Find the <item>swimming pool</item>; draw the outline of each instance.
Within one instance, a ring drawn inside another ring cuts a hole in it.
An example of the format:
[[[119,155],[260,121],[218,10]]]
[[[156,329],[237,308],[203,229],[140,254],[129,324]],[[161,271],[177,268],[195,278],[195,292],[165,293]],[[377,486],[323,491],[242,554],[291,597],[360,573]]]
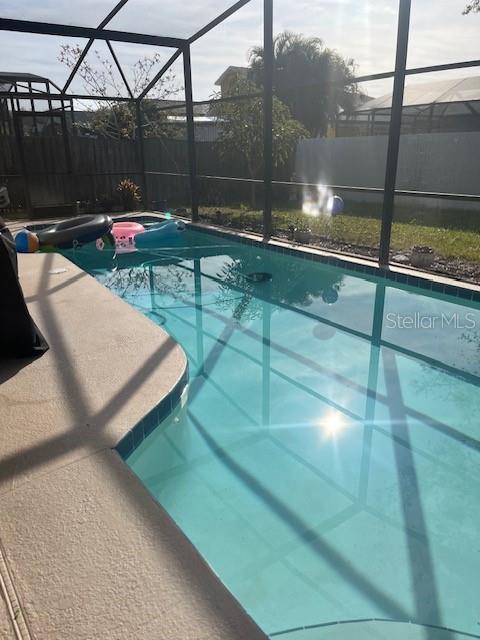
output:
[[[480,306],[472,302],[232,241],[229,237],[188,230],[177,245],[159,250],[119,256],[115,261],[88,246],[67,255],[119,296],[168,331],[183,347],[189,358],[190,381],[188,403],[178,407],[127,458],[127,462],[158,502],[166,509],[236,598],[267,634],[289,640],[400,638],[449,639],[480,635],[480,543],[480,438]],[[271,274],[271,280],[252,282],[247,275],[260,272]]]

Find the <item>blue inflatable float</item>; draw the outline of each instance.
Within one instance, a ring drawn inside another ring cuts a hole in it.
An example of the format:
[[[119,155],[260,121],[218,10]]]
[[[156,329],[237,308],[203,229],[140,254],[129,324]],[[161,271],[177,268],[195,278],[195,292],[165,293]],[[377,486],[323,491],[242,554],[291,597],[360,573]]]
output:
[[[54,251],[58,249],[68,249],[94,241],[99,238],[110,234],[113,223],[112,219],[106,215],[83,215],[56,223],[46,229],[33,233],[27,230],[20,230],[16,237],[16,248],[18,253],[31,253],[41,249],[45,251]]]
[[[167,241],[173,240],[179,237],[182,232],[185,231],[185,222],[173,220],[168,220],[157,224],[153,225],[143,232],[135,235],[134,237],[135,247],[138,249],[146,249],[159,247]]]

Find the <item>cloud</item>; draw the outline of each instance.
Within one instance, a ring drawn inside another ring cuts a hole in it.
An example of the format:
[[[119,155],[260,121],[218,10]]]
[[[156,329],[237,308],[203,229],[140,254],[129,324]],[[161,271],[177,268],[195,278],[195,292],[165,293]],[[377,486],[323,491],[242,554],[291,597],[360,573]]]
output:
[[[286,29],[321,38],[327,46],[336,49],[343,55],[356,61],[358,75],[392,70],[394,66],[398,0],[296,0],[274,0],[274,32]],[[414,0],[412,13],[408,63],[411,67],[477,58],[480,15],[461,16],[465,0]],[[194,98],[202,99],[212,95],[215,80],[228,65],[246,65],[250,47],[262,43],[262,0],[252,1],[192,46],[192,68],[194,76]],[[186,37],[192,34],[232,4],[234,0],[199,0],[186,3],[175,3],[165,0],[131,0],[111,22],[110,27],[132,31]],[[2,70],[30,72],[48,76],[61,84],[69,74],[57,60],[60,44],[69,41],[64,38],[3,33],[0,42],[0,57]],[[115,4],[115,0],[83,0],[75,3],[68,0],[0,0],[0,16],[96,26]],[[128,69],[137,58],[152,51],[149,47],[117,44],[118,56]],[[376,96],[391,90],[391,80],[368,84],[369,93]],[[477,74],[476,70],[464,71],[462,75]],[[163,49],[162,56],[166,59],[171,52]]]
[[[68,0],[0,0],[0,17],[7,18],[31,20],[96,27],[109,12],[115,4],[115,0],[83,0],[75,2]]]

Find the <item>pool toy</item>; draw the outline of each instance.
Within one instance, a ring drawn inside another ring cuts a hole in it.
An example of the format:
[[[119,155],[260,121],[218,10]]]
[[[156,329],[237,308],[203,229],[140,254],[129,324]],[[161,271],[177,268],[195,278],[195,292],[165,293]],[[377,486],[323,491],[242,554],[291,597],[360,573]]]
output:
[[[336,335],[336,328],[329,325],[323,324],[320,322],[315,325],[312,332],[314,337],[320,340],[329,340]]]
[[[5,208],[9,206],[10,202],[7,186],[1,186],[0,189],[0,208]]]
[[[168,220],[157,224],[153,225],[143,232],[135,236],[135,245],[137,249],[154,248],[161,245],[163,242],[176,239],[185,229],[185,222],[174,220]]]
[[[115,243],[115,248],[117,253],[128,253],[136,250],[134,239],[136,235],[145,231],[144,226],[138,223],[129,221],[125,221],[123,222],[118,222],[113,224],[112,231]],[[105,241],[103,238],[99,238],[96,243],[96,245],[99,250],[103,250],[105,246]]]
[[[270,282],[272,279],[272,274],[267,272],[252,272],[254,273],[250,273],[245,276],[246,280],[253,283],[259,283]]]
[[[328,209],[332,216],[338,215],[342,213],[344,209],[344,200],[339,196],[335,195],[330,197],[328,203]]]
[[[323,291],[321,296],[323,301],[328,304],[330,305],[336,303],[339,297],[338,292],[334,287],[329,287]]]
[[[16,249],[18,253],[32,253],[38,251],[39,247],[39,241],[38,237],[35,233],[31,232],[26,229],[21,229],[16,235],[15,239],[15,243]]]
[[[35,234],[26,230],[19,232],[16,239],[16,245],[18,253],[30,253],[40,249],[47,251],[53,251],[57,249],[70,249],[82,244],[94,241],[110,232],[113,224],[112,219],[106,215],[84,215],[57,223]]]
[[[111,230],[96,240],[96,245],[97,249],[101,251],[106,250],[110,250],[116,253],[116,246],[115,239]]]

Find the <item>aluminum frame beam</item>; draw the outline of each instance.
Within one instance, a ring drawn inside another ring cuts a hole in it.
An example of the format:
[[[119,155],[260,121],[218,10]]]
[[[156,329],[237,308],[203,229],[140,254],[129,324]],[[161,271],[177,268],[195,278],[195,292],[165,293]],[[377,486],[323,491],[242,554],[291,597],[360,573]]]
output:
[[[143,100],[146,96],[154,87],[164,74],[170,67],[173,63],[182,53],[182,49],[178,49],[167,61],[146,87],[143,90],[136,99],[139,101]]]
[[[379,251],[379,265],[384,266],[388,265],[394,209],[395,192],[400,140],[407,59],[410,21],[411,0],[400,0],[398,23],[395,71],[388,141],[385,175],[383,204]]]
[[[164,47],[181,48],[189,41],[186,39],[137,33],[103,29],[51,23],[0,18],[0,30],[18,32],[89,39],[108,40],[114,42],[125,42],[130,43]]]
[[[77,72],[89,51],[94,42],[93,38],[88,41],[88,42],[74,66],[62,90],[63,94],[67,90],[76,75]],[[129,0],[120,0],[116,5],[110,12],[102,21],[97,28],[102,29],[106,26],[128,1]]]
[[[191,68],[190,47],[188,44],[183,50],[184,78],[186,109],[188,155],[191,201],[192,221],[195,222],[199,220],[198,203],[197,165],[196,158],[195,131],[193,106],[192,79]]]
[[[263,82],[264,86],[263,111],[264,122],[263,135],[264,187],[263,230],[264,238],[270,238],[273,230],[272,219],[272,188],[273,166],[273,135],[272,131],[273,123],[273,83],[274,61],[273,18],[273,0],[264,0],[264,36],[263,40],[264,62],[264,73]]]
[[[125,75],[122,67],[110,42],[107,39],[106,43],[112,57],[118,70],[129,95],[131,99],[135,98]]]
[[[55,93],[15,92],[0,92],[0,99],[5,98],[25,99],[28,100],[32,98],[36,100],[47,100],[56,101],[69,100],[73,99],[78,100],[107,101],[129,102],[134,101],[134,98],[119,96],[98,96],[85,94]]]
[[[250,2],[252,0],[240,0],[220,14],[214,19],[191,36],[188,40],[189,44],[191,44],[200,38],[225,20],[234,13]]]

